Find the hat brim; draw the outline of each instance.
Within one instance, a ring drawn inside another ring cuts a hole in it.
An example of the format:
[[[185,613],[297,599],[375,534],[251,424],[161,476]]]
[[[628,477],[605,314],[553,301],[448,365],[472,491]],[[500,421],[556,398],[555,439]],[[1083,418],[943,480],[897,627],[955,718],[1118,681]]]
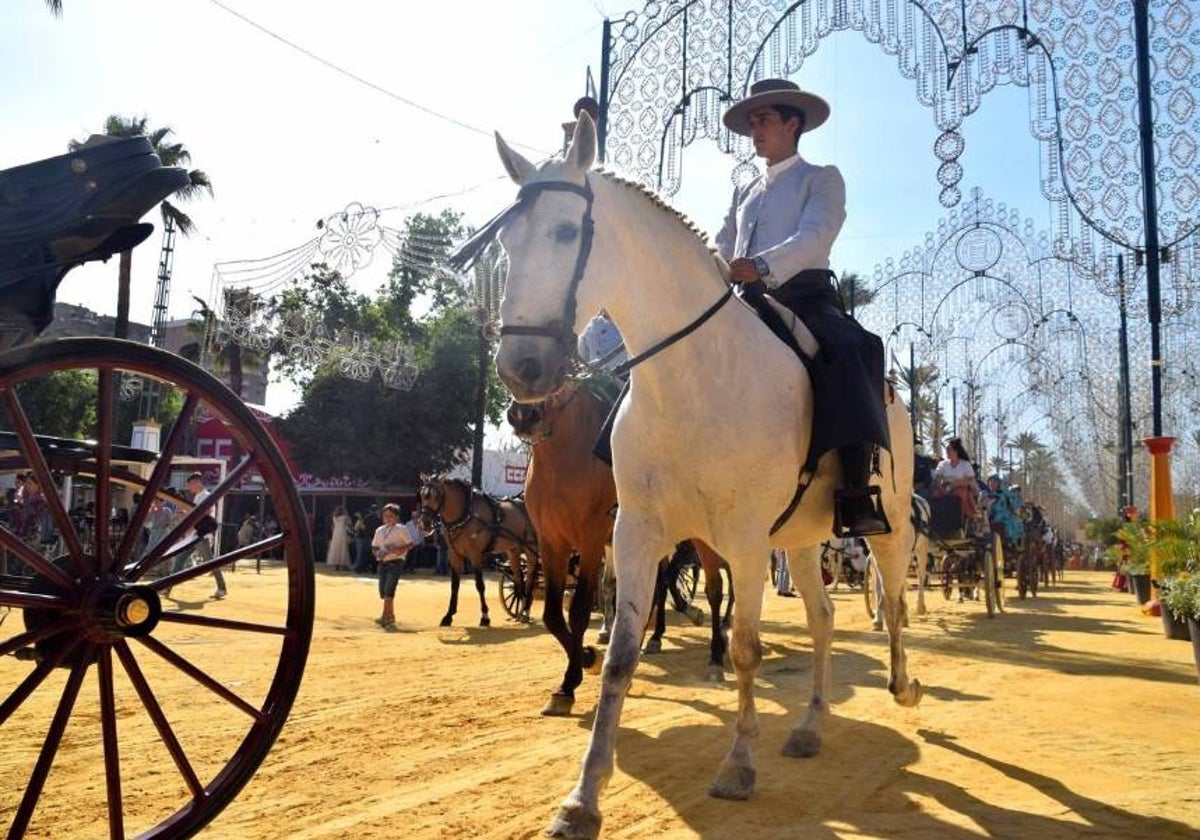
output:
[[[764,107],[779,105],[794,107],[804,112],[805,116],[804,132],[809,132],[820,126],[828,119],[831,110],[829,104],[822,98],[809,92],[790,90],[777,90],[749,96],[730,107],[723,116],[723,121],[728,129],[739,135],[748,136],[752,133],[749,123],[750,114]]]

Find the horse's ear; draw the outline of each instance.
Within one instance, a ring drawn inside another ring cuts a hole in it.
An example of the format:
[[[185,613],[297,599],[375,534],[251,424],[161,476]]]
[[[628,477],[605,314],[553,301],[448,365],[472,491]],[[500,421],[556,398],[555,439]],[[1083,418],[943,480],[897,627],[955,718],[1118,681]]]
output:
[[[510,147],[497,131],[495,135],[498,152],[511,179],[519,185],[523,184],[536,169],[534,165],[521,155]]]
[[[576,123],[570,147],[567,153],[566,162],[571,167],[585,171],[589,170],[595,161],[597,150],[597,136],[596,127],[590,115],[585,110],[581,110]]]

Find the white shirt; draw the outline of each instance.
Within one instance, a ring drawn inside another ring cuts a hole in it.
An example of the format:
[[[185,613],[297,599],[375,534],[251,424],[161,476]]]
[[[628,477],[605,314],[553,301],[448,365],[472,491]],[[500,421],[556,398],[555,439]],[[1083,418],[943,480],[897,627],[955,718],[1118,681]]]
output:
[[[804,160],[798,154],[767,168],[767,172],[734,191],[732,204],[715,242],[726,261],[738,257],[763,257],[771,271],[764,283],[774,289],[805,269],[829,269],[832,246],[845,220],[845,183],[839,170],[833,166],[817,166]]]
[[[960,460],[956,465],[952,465],[949,459],[943,459],[934,470],[935,479],[952,483],[964,479],[974,479],[974,469],[972,464],[965,460]]]
[[[623,338],[613,322],[602,313],[598,313],[588,323],[578,340],[577,352],[581,360],[590,363],[597,362],[615,350],[623,344]],[[609,371],[626,360],[627,353],[623,350],[614,354],[606,363],[604,367]]]

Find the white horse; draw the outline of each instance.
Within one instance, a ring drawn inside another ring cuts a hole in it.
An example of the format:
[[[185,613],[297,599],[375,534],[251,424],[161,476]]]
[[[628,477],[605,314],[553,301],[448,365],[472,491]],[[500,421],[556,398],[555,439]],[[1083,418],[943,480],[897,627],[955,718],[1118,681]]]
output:
[[[731,643],[739,701],[733,744],[709,790],[716,798],[745,799],[753,793],[756,773],[751,746],[759,731],[753,684],[762,655],[759,633],[766,565],[772,546],[790,551],[814,642],[813,688],[807,709],[782,748],[787,756],[807,757],[817,753],[828,706],[833,607],[820,578],[818,547],[830,534],[839,468],[835,453],[826,454],[795,513],[772,535],[772,525],[793,499],[809,442],[813,397],[805,368],[747,306],[729,297],[728,268],[687,221],[643,189],[592,169],[597,144],[594,123],[583,113],[566,157],[536,167],[496,136],[502,162],[521,189],[518,202],[484,230],[498,230],[509,260],[497,370],[517,401],[540,401],[562,385],[574,336],[591,314],[604,307],[619,327],[633,364],[628,397],[621,407],[611,439],[619,504],[614,533],[618,605],[590,742],[578,781],[547,830],[551,836],[595,838],[600,829],[599,795],[612,773],[619,717],[639,656],[639,641],[649,613],[658,559],[684,538],[701,538],[730,561],[736,601]],[[883,576],[890,647],[890,691],[900,705],[914,706],[922,696],[919,682],[909,679],[901,641],[900,600],[913,543],[910,519],[913,436],[906,409],[889,391],[887,413],[893,450],[881,460],[883,505],[894,531],[871,540]],[[679,342],[654,349],[671,336]]]

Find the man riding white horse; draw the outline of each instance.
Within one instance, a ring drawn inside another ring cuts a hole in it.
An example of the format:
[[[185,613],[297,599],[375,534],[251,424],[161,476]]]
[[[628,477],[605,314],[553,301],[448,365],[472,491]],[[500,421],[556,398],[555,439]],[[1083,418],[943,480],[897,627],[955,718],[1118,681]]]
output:
[[[831,111],[825,100],[784,79],[766,79],[752,85],[750,95],[728,108],[723,121],[730,131],[753,138],[756,153],[767,161],[767,172],[735,190],[730,210],[716,241],[721,254],[729,261],[732,281],[741,284],[743,296],[778,333],[783,325],[763,296],[767,294],[797,314],[821,346],[818,354],[805,360],[817,396],[809,464],[814,464],[825,451],[837,448],[842,470],[842,489],[837,493],[836,536],[868,536],[891,531],[882,511],[873,501],[879,491],[868,488],[874,447],[889,448],[887,424],[882,403],[884,359],[882,342],[846,314],[829,268],[831,247],[845,219],[845,183],[836,166],[817,166],[802,159],[797,152],[800,135],[823,124]]]

